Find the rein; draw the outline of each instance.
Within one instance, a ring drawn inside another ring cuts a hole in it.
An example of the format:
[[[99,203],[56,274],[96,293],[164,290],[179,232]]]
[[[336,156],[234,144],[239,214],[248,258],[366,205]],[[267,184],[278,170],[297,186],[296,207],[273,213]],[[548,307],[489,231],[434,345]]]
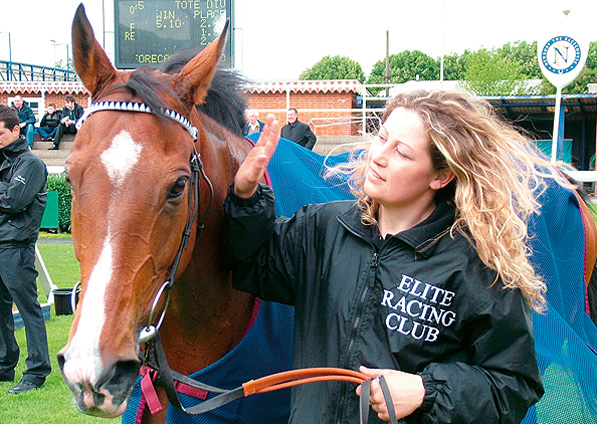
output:
[[[147,345],[146,354],[144,361],[151,369],[159,373],[159,379],[165,390],[169,401],[174,407],[190,415],[198,415],[214,410],[240,398],[306,384],[327,381],[342,381],[355,383],[361,385],[360,406],[360,424],[368,424],[369,410],[370,384],[372,379],[359,372],[341,368],[325,367],[299,369],[277,373],[244,383],[239,387],[229,390],[222,389],[199,382],[175,371],[170,368],[157,331],[155,336]],[[186,408],[181,403],[174,381],[205,392],[217,393],[217,395],[197,405]],[[148,373],[143,378],[141,385],[151,411],[157,413],[162,409],[153,384],[152,376]],[[390,391],[384,376],[377,377],[387,406],[391,424],[398,424]],[[148,356],[152,357],[155,363],[149,363]]]

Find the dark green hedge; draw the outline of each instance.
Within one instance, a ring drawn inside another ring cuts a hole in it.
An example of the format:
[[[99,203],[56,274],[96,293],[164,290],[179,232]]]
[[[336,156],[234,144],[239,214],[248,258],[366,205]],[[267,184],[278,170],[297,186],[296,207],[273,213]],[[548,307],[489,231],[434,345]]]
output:
[[[59,228],[60,232],[70,232],[71,228],[71,190],[63,175],[49,175],[47,182],[47,187],[48,191],[58,191],[58,202]]]

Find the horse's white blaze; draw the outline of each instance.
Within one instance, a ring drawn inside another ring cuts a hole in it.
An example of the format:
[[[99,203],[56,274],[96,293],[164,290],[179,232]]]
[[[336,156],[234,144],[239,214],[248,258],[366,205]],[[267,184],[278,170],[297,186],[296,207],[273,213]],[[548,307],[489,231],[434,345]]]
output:
[[[107,171],[113,183],[117,186],[122,184],[127,174],[138,161],[142,149],[141,145],[134,141],[130,134],[125,130],[123,130],[113,138],[111,146],[101,154],[101,160]]]
[[[95,383],[101,374],[102,368],[99,345],[99,340],[105,320],[105,295],[107,286],[111,279],[112,273],[113,250],[110,241],[110,234],[108,233],[103,245],[101,254],[90,276],[81,309],[80,319],[68,350],[65,354],[65,363],[63,371],[66,377],[72,382],[85,382]]]

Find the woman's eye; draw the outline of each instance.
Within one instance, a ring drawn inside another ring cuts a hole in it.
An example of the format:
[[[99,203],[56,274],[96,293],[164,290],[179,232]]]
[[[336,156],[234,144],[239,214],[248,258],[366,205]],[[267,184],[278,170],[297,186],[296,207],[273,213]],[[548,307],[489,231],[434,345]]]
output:
[[[402,151],[400,147],[397,147],[396,150],[396,154],[401,157],[406,158],[408,158],[408,156]]]
[[[185,189],[188,179],[188,177],[181,177],[174,183],[170,190],[168,197],[169,199],[173,199],[178,197],[181,196]]]

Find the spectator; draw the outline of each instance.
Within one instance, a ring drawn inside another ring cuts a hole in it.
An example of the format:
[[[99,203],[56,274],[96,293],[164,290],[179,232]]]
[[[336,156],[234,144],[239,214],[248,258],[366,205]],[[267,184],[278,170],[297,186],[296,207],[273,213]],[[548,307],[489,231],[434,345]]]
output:
[[[44,115],[40,123],[40,127],[36,131],[41,137],[41,141],[53,141],[59,125],[61,118],[61,112],[56,110],[56,103],[49,103],[47,111]]]
[[[258,133],[262,132],[264,125],[263,121],[258,120],[258,111],[251,109],[246,110],[246,115],[247,123],[245,127],[244,134],[246,136],[254,133]]]
[[[310,150],[312,150],[316,142],[317,138],[310,129],[308,125],[303,123],[298,120],[298,112],[296,108],[290,107],[287,112],[287,119],[288,123],[281,129],[281,137],[288,139]]]
[[[67,95],[65,98],[65,107],[62,109],[61,114],[62,118],[58,127],[53,144],[48,150],[58,150],[61,139],[65,133],[72,134],[76,134],[77,130],[75,126],[78,119],[83,115],[84,111],[83,107],[76,103],[75,98],[71,95]]]
[[[13,107],[17,112],[19,119],[20,134],[22,135],[25,134],[29,147],[32,148],[33,144],[34,129],[35,131],[34,125],[36,121],[35,115],[29,105],[25,103],[20,95],[16,95],[13,101]]]
[[[35,243],[38,237],[41,220],[46,204],[46,188],[47,172],[45,164],[28,149],[26,139],[20,134],[19,119],[16,112],[7,106],[0,105],[0,313],[0,381],[14,381],[15,369],[19,360],[19,347],[14,336],[14,324],[12,310],[13,300],[17,307],[25,325],[27,348],[26,368],[20,382],[9,390],[9,394],[17,394],[30,391],[41,386],[51,371],[44,317],[37,299],[36,278],[38,274],[35,267]]]

